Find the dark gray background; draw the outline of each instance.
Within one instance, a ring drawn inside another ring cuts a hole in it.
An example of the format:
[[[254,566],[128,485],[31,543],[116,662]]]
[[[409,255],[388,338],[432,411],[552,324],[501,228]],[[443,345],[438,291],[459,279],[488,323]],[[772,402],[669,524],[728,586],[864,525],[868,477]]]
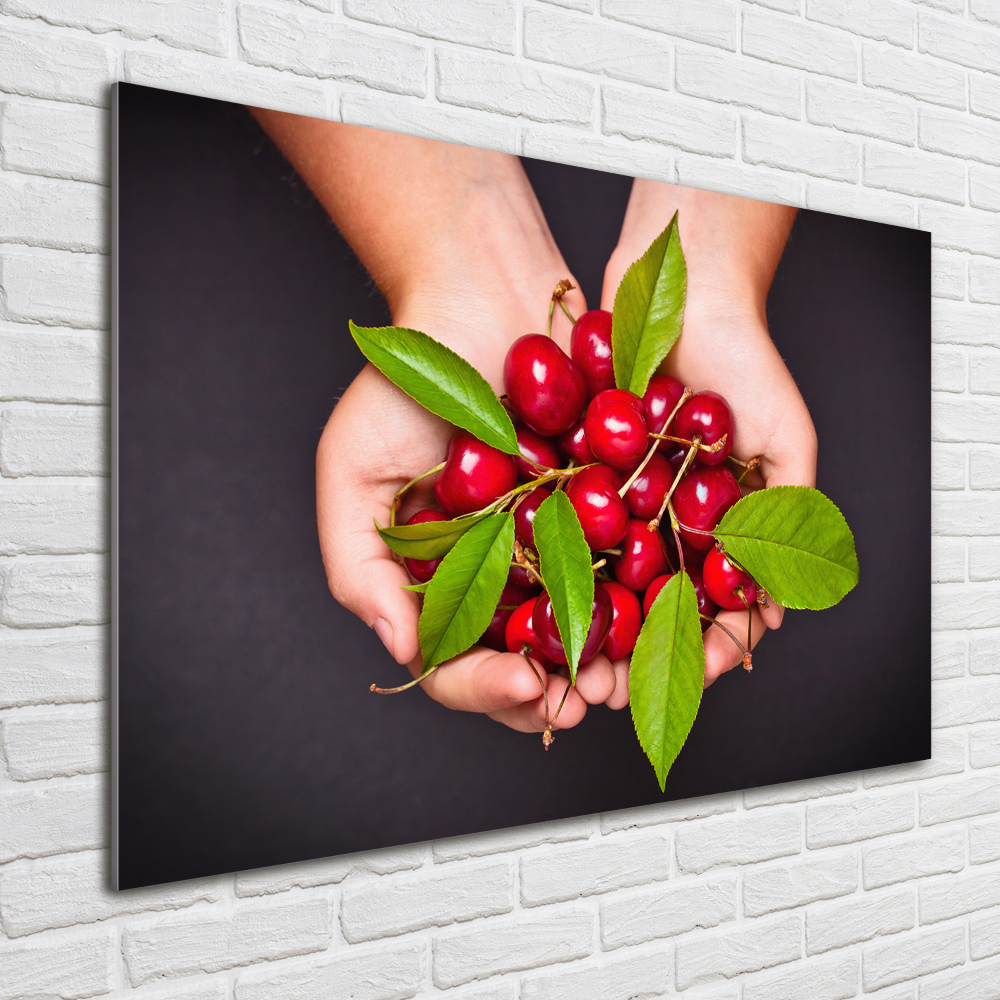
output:
[[[242,107],[127,85],[119,85],[119,512],[118,873],[124,888],[645,804],[663,800],[627,713],[598,708],[544,754],[539,737],[512,732],[484,717],[447,711],[416,690],[393,698],[369,694],[369,683],[396,684],[406,677],[370,631],[328,596],[315,535],[314,447],[335,400],[364,362],[347,333],[348,317],[365,326],[389,321],[383,301],[319,205]],[[856,535],[862,582],[837,608],[794,614],[758,648],[753,674],[733,670],[708,690],[691,735],[666,784],[672,799],[926,758],[930,754],[929,697],[930,243],[926,233],[804,211],[799,216],[768,301],[771,330],[813,414],[820,441],[819,486],[841,507]],[[590,302],[599,302],[602,271],[617,235],[631,183],[628,178],[536,161],[524,161],[556,238]]]

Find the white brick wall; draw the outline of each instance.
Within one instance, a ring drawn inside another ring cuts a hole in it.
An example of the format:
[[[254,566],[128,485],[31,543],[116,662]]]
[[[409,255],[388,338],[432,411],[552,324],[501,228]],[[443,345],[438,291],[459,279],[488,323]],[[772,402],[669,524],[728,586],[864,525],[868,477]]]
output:
[[[1000,4],[995,0],[402,0],[0,0],[0,999],[105,997],[147,1000],[406,1000],[611,1000],[679,994],[688,1000],[849,1000],[997,1000],[1000,968]],[[396,129],[930,229],[933,243],[934,759],[866,773],[117,894],[107,890],[106,509],[108,83],[119,79]]]

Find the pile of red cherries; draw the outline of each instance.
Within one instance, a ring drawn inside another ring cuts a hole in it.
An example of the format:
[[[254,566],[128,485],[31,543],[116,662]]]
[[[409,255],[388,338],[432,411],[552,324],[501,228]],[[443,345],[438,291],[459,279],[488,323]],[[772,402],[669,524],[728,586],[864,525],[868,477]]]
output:
[[[742,492],[728,464],[732,437],[732,416],[726,400],[712,391],[689,393],[675,377],[654,375],[643,397],[615,387],[611,345],[612,314],[593,309],[574,322],[569,357],[548,335],[524,335],[511,345],[504,366],[505,403],[513,415],[520,455],[515,457],[490,447],[462,429],[451,438],[445,463],[433,486],[441,510],[421,510],[406,523],[449,519],[481,510],[519,486],[548,476],[548,480],[512,499],[516,538],[509,577],[491,622],[479,643],[499,651],[526,652],[546,669],[556,671],[567,662],[549,596],[542,590],[534,546],[533,517],[541,504],[560,483],[576,511],[597,570],[591,622],[579,663],[584,664],[601,651],[613,660],[630,655],[655,596],[682,563],[693,583],[705,628],[719,607],[734,611],[751,608],[757,597],[757,584],[717,549],[711,532]],[[423,583],[432,577],[440,560],[405,560],[412,578]],[[685,471],[670,497],[678,534],[672,530],[665,499],[682,467]],[[557,483],[551,471],[567,470]]]

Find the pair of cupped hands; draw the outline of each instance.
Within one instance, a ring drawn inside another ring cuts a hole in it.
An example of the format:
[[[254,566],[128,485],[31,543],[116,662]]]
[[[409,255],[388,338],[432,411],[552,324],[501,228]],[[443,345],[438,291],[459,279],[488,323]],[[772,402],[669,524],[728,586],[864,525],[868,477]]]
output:
[[[501,394],[503,364],[510,344],[523,334],[544,331],[552,291],[562,278],[576,284],[553,238],[521,163],[514,156],[257,110],[255,115],[313,190],[386,296],[394,325],[421,330],[458,352]],[[667,361],[665,370],[696,390],[713,389],[726,397],[734,414],[733,453],[742,458],[761,456],[759,485],[815,485],[816,437],[808,411],[766,328],[765,299],[795,214],[785,207],[636,179],[617,246],[606,266],[600,307],[611,311],[621,277],[668,223],[676,210],[688,271],[683,331]],[[323,432],[317,453],[317,514],[322,555],[332,596],[374,629],[392,657],[416,676],[421,670],[417,631],[420,597],[401,588],[412,581],[375,532],[372,518],[387,524],[392,500],[402,485],[443,460],[453,428],[415,402],[368,364],[339,399]],[[423,681],[425,693],[448,708],[482,713],[519,731],[545,730],[545,705],[538,677],[522,656],[474,646]],[[590,705],[627,706],[629,661],[597,656],[579,669],[557,720],[558,729],[578,725]],[[742,661],[742,653],[725,631],[713,625],[705,633],[706,685]],[[752,643],[781,624],[783,609],[773,604],[752,609]],[[409,492],[400,519],[433,502],[428,480]],[[542,673],[550,705],[558,705],[569,682],[560,675]],[[551,336],[569,353],[570,320],[556,308]],[[746,634],[746,612],[719,612],[718,618],[736,634]],[[576,317],[591,307],[576,287],[563,300]]]

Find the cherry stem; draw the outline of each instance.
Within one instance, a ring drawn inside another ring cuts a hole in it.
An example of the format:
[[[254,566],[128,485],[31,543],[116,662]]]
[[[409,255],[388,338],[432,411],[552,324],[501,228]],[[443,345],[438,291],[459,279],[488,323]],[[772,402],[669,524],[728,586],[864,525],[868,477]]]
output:
[[[657,439],[658,441],[665,440],[688,446],[695,445],[701,450],[711,453],[716,453],[724,447],[728,438],[728,434],[723,434],[721,438],[712,445],[703,444],[699,437],[693,441],[688,439],[660,433],[650,433],[649,436]]]
[[[742,586],[738,586],[735,591],[740,597],[746,607],[748,614],[748,635],[746,647],[743,657],[743,667],[749,672],[752,668],[752,656],[750,650],[752,639],[752,613],[750,604],[745,595]]]
[[[691,446],[672,484],[665,496],[660,509],[658,513],[654,519],[650,521],[647,527],[651,531],[657,530],[660,522],[669,504],[671,498],[676,488],[687,469],[693,461],[698,449],[699,443],[697,438],[691,445]]]
[[[550,339],[552,335],[552,324],[556,300],[554,295],[551,301],[548,312],[547,329],[547,335]]]
[[[522,654],[538,681],[543,694],[545,729],[543,733],[543,746],[546,751],[554,740],[551,730],[552,723],[549,719],[549,707],[547,695],[547,685],[543,681],[530,656],[531,646],[527,643],[523,643],[521,650]]]
[[[744,470],[738,478],[737,483],[741,484],[746,475],[750,472],[760,468],[760,457],[752,457],[746,464],[737,459],[734,459],[739,465],[744,466]]]
[[[709,615],[699,614],[700,619],[706,620],[722,629],[732,640],[738,647],[744,655],[744,659],[749,654],[749,650],[744,645],[726,625]]]
[[[621,499],[623,499],[628,491],[647,465],[656,451],[659,445],[659,441],[655,441],[645,456],[642,461],[618,492]]]
[[[560,296],[559,304],[571,323],[575,324],[577,320],[576,319],[571,311]]]
[[[570,689],[574,686],[572,680],[567,686],[560,701],[555,714],[552,719],[550,726],[555,724],[564,705]]]
[[[683,548],[677,525],[677,520],[671,503],[668,500],[667,507],[670,517],[671,529],[674,537],[680,565],[680,572],[685,572],[685,566]]]
[[[568,279],[561,279],[557,284],[552,294],[548,315],[547,335],[551,338],[552,334],[552,323],[555,305],[557,301],[571,322],[575,324],[576,319],[563,300],[563,296],[575,287]]]
[[[406,492],[417,483],[428,477],[441,471],[445,466],[447,462],[443,462],[429,470],[415,477],[405,484],[395,495],[390,508],[389,526],[393,528],[396,524],[396,515],[399,502]]]
[[[596,573],[596,572],[607,564],[607,558],[603,558],[592,564],[592,571]]]
[[[437,664],[435,666],[425,671],[409,682],[394,688],[380,688],[373,683],[370,687],[370,691],[380,694],[395,694],[409,689],[427,678],[437,670]]]

